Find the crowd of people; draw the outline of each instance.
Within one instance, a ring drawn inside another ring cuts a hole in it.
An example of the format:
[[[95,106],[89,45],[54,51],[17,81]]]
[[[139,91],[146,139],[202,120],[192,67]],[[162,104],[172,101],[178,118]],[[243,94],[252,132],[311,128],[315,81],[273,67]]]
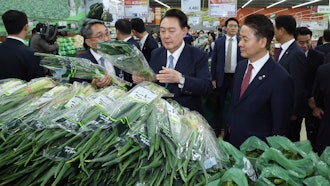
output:
[[[217,98],[211,111],[215,116],[211,122],[216,135],[238,147],[250,136],[256,136],[263,140],[268,136],[277,135],[287,136],[293,142],[300,140],[300,132],[303,119],[306,125],[307,136],[316,152],[320,153],[330,144],[326,137],[330,134],[330,79],[329,75],[330,67],[328,61],[330,57],[330,30],[325,30],[322,38],[324,42],[312,49],[311,43],[312,31],[306,27],[298,27],[295,18],[290,15],[283,15],[277,16],[273,24],[265,15],[257,14],[252,14],[246,17],[242,25],[234,18],[227,19],[223,28],[219,28],[216,33],[210,30],[207,34],[202,30],[198,31],[196,36],[190,29],[187,16],[180,9],[169,9],[161,19],[159,36],[161,47],[151,33],[147,32],[144,21],[139,18],[117,20],[115,24],[116,38],[111,38],[111,33],[102,21],[94,19],[89,19],[84,22],[81,28],[81,33],[86,51],[76,57],[89,59],[93,63],[98,64],[104,68],[108,75],[101,79],[70,79],[70,82],[79,81],[86,81],[92,83],[101,88],[110,84],[112,76],[117,76],[135,85],[146,80],[142,77],[128,73],[114,66],[102,57],[95,48],[99,42],[115,39],[130,43],[137,47],[144,55],[151,68],[156,74],[157,83],[165,87],[174,95],[173,99],[183,106],[205,115],[202,99],[211,95]],[[17,78],[29,81],[34,78],[45,76],[45,70],[39,66],[41,58],[35,56],[33,52],[41,50],[35,41],[42,39],[38,35],[38,29],[31,40],[30,47],[26,46],[23,41],[29,32],[26,13],[15,10],[8,10],[2,17],[8,36],[5,42],[0,44],[0,79]],[[280,44],[280,48],[274,52],[271,46],[274,39]]]

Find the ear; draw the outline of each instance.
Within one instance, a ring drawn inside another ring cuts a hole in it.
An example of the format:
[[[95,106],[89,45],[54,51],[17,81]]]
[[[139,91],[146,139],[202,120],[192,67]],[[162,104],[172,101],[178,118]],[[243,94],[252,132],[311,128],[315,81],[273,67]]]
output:
[[[260,46],[262,48],[266,48],[267,44],[267,38],[264,37],[259,40]]]
[[[92,45],[92,41],[89,39],[85,39],[86,46],[87,44],[90,48]]]
[[[23,30],[28,32],[29,28],[28,24],[26,24],[23,28]]]

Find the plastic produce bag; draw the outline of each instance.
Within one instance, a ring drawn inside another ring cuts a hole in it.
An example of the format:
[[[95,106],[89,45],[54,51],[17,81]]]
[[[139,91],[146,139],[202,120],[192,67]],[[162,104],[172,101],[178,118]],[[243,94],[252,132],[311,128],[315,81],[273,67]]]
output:
[[[326,147],[324,151],[323,152],[320,157],[322,161],[323,161],[328,164],[329,167],[330,165],[330,147]]]
[[[256,183],[256,186],[263,186],[267,185],[268,186],[281,185],[300,186],[301,184],[292,179],[289,175],[288,171],[278,166],[274,165],[264,168],[263,169]]]
[[[295,160],[304,158],[308,158],[308,154],[301,149],[299,148],[287,138],[283,136],[270,136],[272,137],[267,137],[266,139],[269,144],[269,146],[274,148],[280,150],[286,158]]]
[[[242,143],[240,147],[240,151],[244,153],[245,155],[250,161],[255,168],[255,164],[260,155],[270,147],[263,141],[257,137],[255,136],[251,136]]]
[[[115,40],[117,41],[109,41],[98,43],[98,45],[97,49],[100,54],[101,55],[115,66],[124,71],[131,74],[140,76],[144,77],[148,81],[155,81],[155,74],[151,68],[149,66],[147,61],[144,56],[142,52],[132,44],[127,42],[121,41]]]
[[[219,146],[222,151],[229,156],[230,163],[232,167],[238,168],[244,172],[249,178],[251,181],[255,181],[257,180],[257,176],[252,164],[251,163],[244,155],[244,154],[235,147],[229,143],[225,141],[221,140],[220,142],[219,140]]]
[[[308,186],[330,186],[330,182],[322,176],[315,176],[311,177],[304,179],[303,183]]]
[[[314,164],[315,170],[314,176],[315,175],[320,175],[329,180],[330,182],[330,166],[325,163],[322,159],[318,157],[316,153],[312,152],[310,152],[309,155],[311,158]]]
[[[249,185],[248,182],[247,178],[242,170],[238,168],[233,167],[229,169],[228,169],[221,178],[220,181],[219,185],[222,186],[230,185],[247,186]]]

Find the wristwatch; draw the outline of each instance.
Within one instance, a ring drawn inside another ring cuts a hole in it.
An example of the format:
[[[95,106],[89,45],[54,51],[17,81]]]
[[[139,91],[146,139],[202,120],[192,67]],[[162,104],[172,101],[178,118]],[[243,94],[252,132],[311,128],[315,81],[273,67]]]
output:
[[[183,74],[179,80],[179,84],[183,86],[185,82],[185,76],[184,78]]]

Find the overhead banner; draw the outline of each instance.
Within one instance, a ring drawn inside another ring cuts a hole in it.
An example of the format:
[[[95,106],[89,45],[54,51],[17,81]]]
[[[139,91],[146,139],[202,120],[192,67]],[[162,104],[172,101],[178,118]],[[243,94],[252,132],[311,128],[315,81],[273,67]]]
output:
[[[209,13],[210,17],[236,17],[237,13],[237,0],[209,0]]]
[[[131,18],[138,17],[142,17],[147,18],[149,15],[149,0],[125,0],[124,3],[124,8],[125,16],[123,17]]]
[[[201,1],[199,0],[198,1],[194,0],[181,0],[181,10],[185,13],[196,12],[200,12],[201,8]]]

